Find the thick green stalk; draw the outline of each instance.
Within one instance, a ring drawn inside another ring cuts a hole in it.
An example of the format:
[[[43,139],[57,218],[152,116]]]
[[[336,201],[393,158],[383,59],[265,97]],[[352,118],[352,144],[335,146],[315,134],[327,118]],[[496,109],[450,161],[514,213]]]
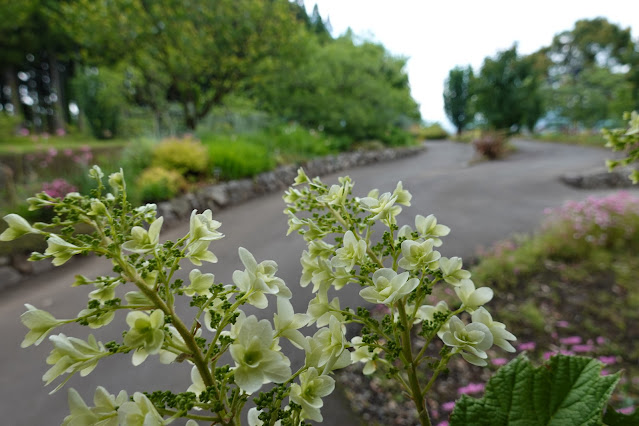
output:
[[[416,366],[413,358],[410,331],[410,324],[408,324],[407,317],[403,303],[400,301],[398,304],[398,310],[403,327],[402,336],[402,350],[407,363],[406,368],[409,379],[410,391],[411,396],[416,406],[420,422],[422,426],[431,426],[431,422],[425,403],[425,398],[419,383],[417,375]]]

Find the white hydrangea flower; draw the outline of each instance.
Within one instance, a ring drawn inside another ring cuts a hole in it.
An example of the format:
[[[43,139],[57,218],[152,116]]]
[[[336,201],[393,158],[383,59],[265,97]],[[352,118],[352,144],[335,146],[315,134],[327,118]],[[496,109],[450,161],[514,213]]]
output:
[[[324,374],[334,369],[342,368],[351,364],[350,352],[345,349],[346,345],[345,332],[345,328],[342,322],[332,315],[329,319],[329,326],[320,329],[315,333],[313,337],[306,337],[309,349],[306,354],[306,365],[318,368],[323,367]]]
[[[481,287],[476,289],[472,280],[466,279],[461,281],[460,285],[455,287],[455,292],[463,304],[464,309],[468,312],[471,312],[492,300],[494,294],[492,289],[488,287]]]
[[[340,305],[338,297],[333,298],[329,304],[327,289],[318,292],[316,297],[309,302],[307,312],[309,319],[309,325],[315,323],[318,328],[328,325],[331,317],[336,317],[339,321],[343,321],[343,315],[339,312],[334,312],[340,310]]]
[[[358,200],[364,210],[371,212],[374,216],[369,219],[370,222],[375,222],[376,220],[380,220],[388,225],[396,223],[396,216],[403,211],[401,207],[395,205],[399,196],[395,195],[391,195],[391,193],[383,193],[379,198],[371,196],[369,192],[369,196]]]
[[[152,222],[148,231],[140,226],[134,226],[131,231],[131,239],[122,244],[122,248],[129,251],[140,254],[144,254],[154,250],[158,246],[160,232],[163,222],[163,217],[160,217]]]
[[[480,307],[471,314],[473,323],[481,323],[487,326],[493,336],[494,344],[495,345],[509,352],[515,352],[515,348],[508,341],[517,341],[516,337],[511,333],[506,330],[506,326],[502,322],[493,321],[491,314],[483,307]]]
[[[156,309],[149,315],[143,312],[137,311],[132,311],[127,314],[126,321],[130,328],[124,337],[124,344],[132,348],[136,348],[132,358],[133,365],[138,365],[145,361],[149,354],[157,354],[160,350],[164,341],[164,313],[161,309]]]
[[[101,358],[109,355],[109,353],[101,342],[97,342],[93,335],[89,335],[87,342],[74,337],[68,337],[61,333],[48,338],[53,343],[54,347],[46,361],[50,365],[54,365],[41,377],[47,385],[61,375],[67,373],[72,375],[78,372],[84,377],[94,370]],[[64,380],[53,392],[57,391],[65,382]]]
[[[410,202],[412,198],[412,194],[407,190],[403,189],[402,181],[399,181],[396,186],[395,190],[394,190],[392,195],[396,197],[396,202],[405,206],[411,206]]]
[[[68,242],[56,235],[51,235],[47,240],[48,246],[43,255],[54,257],[52,262],[54,266],[59,266],[65,263],[75,255],[83,252],[83,249]]]
[[[139,392],[135,392],[133,396],[133,401],[128,401],[122,404],[118,409],[118,418],[120,426],[159,426],[167,424],[149,399],[143,394]]]
[[[355,350],[350,353],[351,359],[353,363],[359,362],[364,363],[363,374],[368,375],[375,373],[380,359],[375,356],[382,352],[382,348],[376,348],[371,352],[369,349],[368,345],[362,343],[362,336],[356,336],[351,339],[351,343],[355,349]]]
[[[441,257],[439,260],[439,266],[445,281],[450,284],[456,286],[460,285],[462,280],[469,279],[471,275],[470,272],[462,269],[462,259],[458,257],[450,257],[452,258]]]
[[[9,214],[4,216],[4,220],[8,223],[9,227],[0,235],[0,241],[12,241],[21,236],[31,233],[40,233],[40,231],[32,227],[25,219],[20,216],[16,214]]]
[[[98,386],[94,394],[94,407],[88,407],[82,398],[75,389],[70,388],[68,394],[68,401],[70,413],[63,421],[62,426],[75,426],[88,425],[111,426],[118,426],[118,419],[117,408],[129,400],[126,391],[120,391],[117,397],[115,395],[109,394],[107,390],[101,386]]]
[[[322,398],[332,393],[335,387],[335,383],[334,379],[326,375],[320,375],[316,368],[312,367],[301,373],[299,377],[300,383],[299,385],[295,383],[291,385],[290,397],[291,401],[302,406],[301,415],[302,418],[322,422],[323,418],[319,409],[323,406]]]
[[[406,240],[402,242],[401,247],[403,257],[399,261],[398,265],[402,268],[410,271],[419,270],[425,267],[430,269],[432,265],[436,265],[437,260],[441,257],[439,252],[433,250],[434,240],[428,239],[423,242],[418,242],[410,240]]]
[[[263,426],[264,422],[258,418],[261,413],[255,406],[248,411],[247,417],[248,425],[251,426]],[[274,424],[274,426],[281,426],[281,420],[277,420]]]
[[[281,278],[275,277],[277,270],[277,264],[269,259],[258,264],[252,254],[241,246],[238,251],[240,258],[246,269],[243,271],[236,270],[233,274],[233,281],[242,292],[249,294],[248,302],[262,310],[268,306],[268,301],[265,294],[272,294],[278,297],[291,298],[292,294],[290,290]]]
[[[36,308],[29,304],[25,304],[27,311],[22,314],[20,318],[21,321],[29,330],[21,344],[22,349],[32,345],[39,345],[53,329],[70,321],[69,320],[57,319],[47,312]]]
[[[398,274],[393,269],[387,268],[381,268],[373,273],[373,281],[374,285],[362,289],[359,294],[365,300],[371,303],[384,304],[388,305],[400,299],[408,294],[416,288],[419,283],[419,279],[415,278],[409,278],[409,272]]]
[[[240,324],[235,341],[230,347],[230,352],[235,363],[234,374],[235,382],[244,392],[251,394],[260,389],[263,384],[269,382],[282,383],[291,376],[290,360],[283,354],[273,349],[274,333],[270,323],[265,320],[258,321],[256,317],[251,315]]]
[[[199,269],[193,269],[189,274],[190,285],[184,288],[184,293],[188,296],[193,296],[197,294],[208,297],[212,297],[212,293],[209,290],[214,283],[215,278],[213,274],[210,273],[202,274]]]
[[[435,216],[432,214],[426,217],[419,215],[416,216],[415,221],[416,228],[421,238],[429,239],[433,239],[435,247],[438,247],[442,245],[442,240],[438,237],[447,236],[450,232],[450,228],[444,225],[438,224]]]
[[[453,347],[455,353],[461,353],[462,357],[468,362],[474,365],[481,366],[487,365],[485,360],[487,357],[486,351],[493,345],[493,337],[487,326],[481,323],[473,323],[466,325],[457,317],[453,315],[448,322],[448,326],[449,330],[443,333],[441,337],[442,341],[447,345]]]
[[[344,267],[348,273],[354,268],[355,264],[364,260],[366,256],[367,244],[363,239],[357,239],[353,232],[349,230],[344,234],[343,243],[343,247],[336,250],[336,255],[332,259],[331,263],[333,267]]]
[[[306,314],[295,313],[292,304],[288,299],[282,298],[277,298],[277,308],[278,312],[274,315],[273,323],[278,336],[288,338],[292,344],[301,349],[303,349],[307,343],[304,335],[297,330],[307,325],[310,319],[308,315]]]

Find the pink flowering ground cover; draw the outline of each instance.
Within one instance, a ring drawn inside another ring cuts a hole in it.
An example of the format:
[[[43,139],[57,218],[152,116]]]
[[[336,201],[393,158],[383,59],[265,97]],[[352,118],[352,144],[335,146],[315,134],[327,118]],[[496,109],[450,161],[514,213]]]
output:
[[[427,403],[434,425],[446,425],[457,399],[463,394],[481,398],[486,383],[495,371],[523,351],[538,364],[556,354],[587,356],[596,358],[604,364],[602,375],[624,370],[621,382],[611,400],[612,405],[621,412],[630,413],[639,408],[639,279],[639,194],[635,192],[620,192],[606,197],[591,197],[581,201],[572,201],[553,209],[547,209],[543,227],[533,236],[518,236],[481,251],[478,262],[472,270],[474,283],[495,288],[495,297],[489,304],[490,311],[519,338],[514,344],[518,353],[511,354],[501,351],[489,353],[490,365],[486,368],[476,367],[454,357],[448,373],[440,376]],[[382,374],[367,378],[360,375],[361,366],[354,365],[341,375],[340,382],[353,406],[367,423],[373,425],[412,425],[417,423],[414,411],[407,398]]]

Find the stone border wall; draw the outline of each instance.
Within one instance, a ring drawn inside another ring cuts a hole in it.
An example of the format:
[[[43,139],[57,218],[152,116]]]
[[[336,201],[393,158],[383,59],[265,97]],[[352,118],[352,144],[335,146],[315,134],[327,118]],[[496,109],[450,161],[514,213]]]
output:
[[[203,187],[195,191],[167,201],[157,203],[158,216],[163,216],[166,224],[170,226],[188,219],[193,209],[202,210],[210,209],[214,212],[236,205],[265,194],[283,190],[291,185],[297,175],[297,169],[302,166],[309,177],[323,176],[350,168],[409,157],[425,150],[425,145],[414,147],[352,152],[318,158],[301,164],[281,166],[272,171],[262,173],[251,179],[236,180]],[[53,268],[51,261],[27,262],[27,254],[17,254],[10,256],[0,256],[0,291],[15,286],[26,278],[46,272]]]
[[[632,181],[628,177],[634,169],[631,167],[619,167],[610,172],[605,168],[600,167],[584,172],[565,174],[559,177],[560,181],[569,186],[581,189],[599,189],[622,188],[629,188],[633,187]]]

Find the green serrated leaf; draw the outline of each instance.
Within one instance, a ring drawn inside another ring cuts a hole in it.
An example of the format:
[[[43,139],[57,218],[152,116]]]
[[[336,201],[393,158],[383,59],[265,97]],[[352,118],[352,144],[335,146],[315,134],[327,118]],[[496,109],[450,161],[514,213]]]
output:
[[[607,376],[601,376],[602,363],[592,358],[559,355],[552,357],[550,361],[539,367],[535,367],[523,354],[502,368],[489,380],[484,397],[478,400],[464,395],[457,403],[450,419],[450,425],[479,426],[528,426],[603,425],[603,412],[609,398],[619,380],[620,373]]]
[[[610,426],[634,426],[639,425],[639,410],[635,410],[633,414],[627,415],[617,412],[612,406],[608,406],[603,420],[605,425]]]

